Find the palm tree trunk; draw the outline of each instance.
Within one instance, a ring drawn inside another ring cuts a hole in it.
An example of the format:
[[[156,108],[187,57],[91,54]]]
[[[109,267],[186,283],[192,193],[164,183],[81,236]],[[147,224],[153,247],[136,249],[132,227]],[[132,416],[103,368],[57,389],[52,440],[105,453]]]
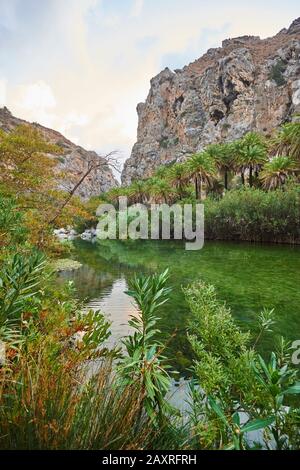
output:
[[[199,199],[201,202],[202,198],[202,180],[203,179],[199,178]]]
[[[197,201],[199,196],[198,180],[198,175],[196,175],[195,178],[195,197]]]
[[[226,191],[228,188],[228,173],[227,169],[225,169],[224,174],[224,187]]]
[[[243,187],[245,184],[245,180],[244,173],[242,170],[241,175],[241,179]]]
[[[181,200],[183,196],[183,188],[181,183],[180,182],[178,186],[179,194],[179,199]]]
[[[253,185],[253,170],[252,165],[250,165],[249,170],[249,186],[252,187]]]

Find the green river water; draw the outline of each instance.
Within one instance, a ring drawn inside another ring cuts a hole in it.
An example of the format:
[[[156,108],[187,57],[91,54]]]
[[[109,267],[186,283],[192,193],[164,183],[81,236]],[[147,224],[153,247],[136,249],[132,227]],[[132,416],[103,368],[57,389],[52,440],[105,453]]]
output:
[[[265,336],[259,346],[262,354],[267,354],[274,346],[275,336],[282,335],[291,340],[300,339],[300,247],[212,242],[207,242],[201,251],[185,251],[183,243],[168,241],[131,241],[124,242],[113,240],[94,244],[82,241],[75,241],[76,257],[83,265],[78,271],[61,273],[61,279],[74,280],[79,297],[86,300],[91,307],[101,309],[112,322],[112,337],[114,341],[128,333],[128,317],[136,311],[131,300],[124,292],[133,273],[147,273],[160,272],[168,267],[170,271],[170,284],[174,287],[170,301],[160,311],[160,328],[167,347],[166,353],[172,364],[183,376],[188,375],[192,355],[186,337],[186,328],[189,317],[189,311],[185,302],[181,287],[199,279],[215,285],[220,299],[224,300],[231,309],[236,320],[243,329],[250,329],[254,338],[257,331],[257,315],[264,307],[269,309],[274,308],[276,322],[273,333]]]

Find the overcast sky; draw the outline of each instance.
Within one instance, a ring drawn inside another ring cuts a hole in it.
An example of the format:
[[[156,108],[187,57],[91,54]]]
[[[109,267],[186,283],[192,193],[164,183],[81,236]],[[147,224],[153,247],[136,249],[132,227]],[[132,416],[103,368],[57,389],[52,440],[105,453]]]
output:
[[[288,26],[300,13],[298,0],[266,0],[262,1],[212,0],[208,1],[194,0],[0,0],[0,106],[6,105],[16,116],[56,129],[78,144],[102,152],[118,149],[123,160],[129,156],[131,148],[135,141],[137,124],[136,104],[145,100],[149,87],[149,80],[164,67],[180,68],[202,55],[208,48],[220,46],[223,39],[246,34],[258,35],[265,37],[273,35],[281,29]]]

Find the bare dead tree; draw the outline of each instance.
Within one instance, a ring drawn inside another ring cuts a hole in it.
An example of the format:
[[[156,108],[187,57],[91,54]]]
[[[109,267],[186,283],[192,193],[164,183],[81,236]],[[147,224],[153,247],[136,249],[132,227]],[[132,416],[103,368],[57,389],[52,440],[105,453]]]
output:
[[[53,225],[64,209],[70,201],[78,189],[84,181],[91,173],[100,169],[111,168],[119,172],[120,172],[120,166],[117,157],[117,151],[113,151],[103,156],[97,155],[96,153],[90,154],[86,160],[86,169],[82,172],[80,177],[74,185],[71,190],[69,190],[67,195],[65,199],[55,214],[48,223],[48,225]]]

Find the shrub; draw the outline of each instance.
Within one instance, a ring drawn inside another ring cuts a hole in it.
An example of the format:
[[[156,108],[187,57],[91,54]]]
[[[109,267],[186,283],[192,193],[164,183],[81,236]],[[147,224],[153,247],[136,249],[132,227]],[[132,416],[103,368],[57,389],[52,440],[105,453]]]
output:
[[[218,300],[213,286],[198,281],[183,290],[192,314],[188,336],[195,354],[194,369],[196,379],[191,388],[191,419],[195,436],[193,445],[202,448],[248,449],[253,447],[247,438],[247,433],[256,430],[263,430],[258,443],[253,446],[271,449],[297,449],[299,445],[299,433],[296,429],[300,414],[295,402],[286,407],[288,395],[300,395],[299,371],[291,365],[287,346],[283,355],[272,353],[268,363],[251,347],[249,333],[242,332],[235,323],[227,306]],[[260,316],[261,331],[270,331],[270,316],[263,312]]]
[[[127,384],[139,383],[144,396],[142,401],[146,411],[150,417],[155,421],[158,417],[160,421],[172,410],[165,397],[170,388],[170,377],[166,370],[168,367],[165,363],[165,359],[162,355],[163,346],[155,337],[161,332],[156,327],[158,319],[157,312],[162,305],[168,300],[168,296],[171,289],[165,286],[168,279],[168,272],[166,271],[159,275],[137,277],[132,281],[131,289],[127,292],[135,301],[139,310],[139,315],[131,317],[129,324],[134,330],[134,334],[127,337],[123,342],[126,349],[127,355],[123,357],[119,368],[119,372]]]
[[[272,80],[274,80],[276,82],[277,86],[281,86],[285,84],[286,82],[284,75],[283,75],[286,69],[286,65],[282,60],[278,60],[276,64],[272,66],[269,78]]]
[[[10,197],[6,197],[0,194],[0,249],[7,249],[15,247],[17,245],[26,241],[27,230],[24,226],[24,222],[23,221],[24,217],[22,213],[18,210],[17,205],[14,199]]]
[[[284,242],[291,243],[300,242],[300,186],[296,186],[281,190],[266,193],[261,190],[252,188],[236,190],[227,192],[223,199],[216,201],[209,199],[205,200],[205,234],[208,239],[238,240],[243,241],[272,242]]]
[[[201,387],[209,394],[217,392],[229,397],[231,393],[230,389],[235,382],[234,378],[238,372],[238,369],[242,369],[245,374],[245,365],[247,361],[247,355],[249,342],[250,338],[249,333],[243,333],[235,323],[231,314],[230,310],[225,304],[218,301],[214,287],[206,284],[202,282],[198,282],[184,289],[185,296],[192,315],[192,320],[189,326],[188,338],[196,355],[195,370],[197,376],[201,378]]]

